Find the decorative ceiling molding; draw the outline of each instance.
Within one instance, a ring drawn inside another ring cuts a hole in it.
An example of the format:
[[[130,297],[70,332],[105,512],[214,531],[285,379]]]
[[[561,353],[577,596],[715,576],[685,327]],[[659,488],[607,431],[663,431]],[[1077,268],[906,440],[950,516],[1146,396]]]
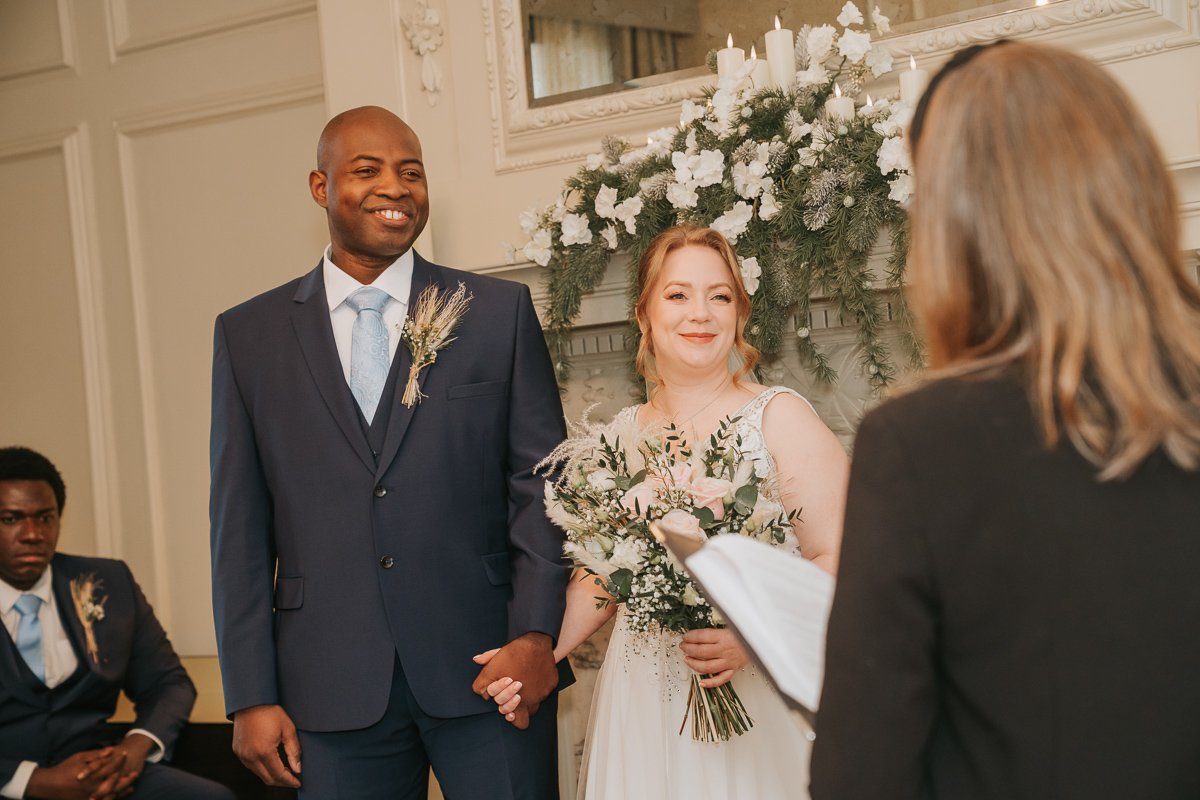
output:
[[[529,105],[520,0],[482,0],[496,172],[503,173],[577,161],[598,150],[601,137],[614,135],[637,139],[654,129],[677,124],[681,101],[701,96],[703,88],[713,84],[713,76],[701,76],[660,85],[533,108]],[[961,47],[1007,37],[1037,39],[1082,52],[1104,64],[1200,43],[1200,0],[1060,0],[1048,4],[885,39],[898,61],[911,54],[926,65],[939,63]],[[879,83],[883,91],[894,90],[895,73]]]

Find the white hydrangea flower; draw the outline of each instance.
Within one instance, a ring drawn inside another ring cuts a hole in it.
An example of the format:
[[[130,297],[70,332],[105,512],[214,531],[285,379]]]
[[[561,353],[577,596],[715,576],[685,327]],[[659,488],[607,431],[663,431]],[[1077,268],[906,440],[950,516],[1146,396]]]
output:
[[[694,154],[697,149],[697,134],[695,130],[690,130],[685,139],[685,152],[688,154]]]
[[[505,255],[505,264],[512,265],[516,263],[516,249],[511,243],[505,242],[503,246]]]
[[[873,25],[880,33],[885,34],[890,32],[890,19],[883,14],[879,6],[874,6],[871,10],[871,16]]]
[[[796,83],[799,88],[803,88],[809,86],[821,86],[826,84],[829,80],[828,75],[823,65],[818,62],[814,62],[808,69],[797,72],[796,77]]]
[[[780,207],[774,195],[771,191],[765,191],[762,195],[760,201],[758,214],[760,219],[764,221],[768,221],[777,215],[780,211]]]
[[[875,132],[885,137],[894,137],[900,135],[902,126],[897,115],[893,114],[874,123],[872,127]]]
[[[612,225],[607,225],[601,232],[601,236],[604,240],[609,250],[613,250],[617,249],[618,244],[616,228]]]
[[[877,164],[882,175],[887,175],[896,170],[909,170],[910,166],[908,150],[903,138],[897,136],[884,139],[880,147],[877,159]]]
[[[895,179],[889,182],[890,189],[889,194],[889,199],[901,204],[906,204],[913,193],[913,183],[912,176],[907,172],[900,172]]]
[[[705,127],[720,135],[728,131],[735,121],[735,109],[737,102],[736,94],[725,89],[718,89],[710,98],[714,120],[705,120]]]
[[[519,217],[519,223],[523,232],[527,237],[532,236],[538,227],[539,213],[537,209],[531,208],[522,212]]]
[[[806,136],[811,133],[812,127],[798,110],[793,109],[788,111],[785,117],[785,124],[788,130],[788,141],[793,144],[797,144]]]
[[[668,188],[666,194],[666,198],[676,209],[690,209],[695,207],[698,202],[698,195],[695,189],[691,184],[686,184],[677,182],[671,184]]]
[[[642,199],[639,195],[635,195],[619,203],[614,210],[614,215],[617,220],[623,222],[627,233],[631,235],[636,234],[637,215],[641,213],[644,204]]]
[[[804,167],[813,167],[817,165],[818,161],[818,151],[810,147],[805,147],[797,150],[797,162]]]
[[[596,214],[600,217],[606,219],[611,219],[615,218],[615,205],[617,197],[617,188],[605,185],[600,188],[597,193],[594,206]]]
[[[595,153],[587,156],[586,161],[586,168],[589,170],[596,170],[606,167],[606,156],[602,153]]]
[[[549,261],[552,253],[551,247],[552,241],[550,231],[543,229],[537,229],[522,250],[523,256],[545,268]]]
[[[724,154],[719,150],[702,150],[696,159],[692,168],[693,177],[698,187],[703,187],[718,184],[722,181],[724,174]]]
[[[836,33],[836,29],[827,24],[810,29],[806,40],[807,50],[810,60],[810,65],[817,65],[829,55],[832,49]]]
[[[743,201],[739,201],[728,211],[712,222],[711,227],[724,235],[731,243],[735,243],[740,235],[745,232],[749,223],[753,216],[753,209],[751,205]]]
[[[759,286],[762,271],[760,266],[756,257],[749,257],[741,260],[740,265],[740,270],[744,285],[749,295],[754,295]]]
[[[559,197],[550,213],[550,220],[560,224],[566,212],[566,196],[565,193]]]
[[[679,124],[681,128],[687,127],[696,120],[704,116],[705,110],[704,106],[697,104],[688,98],[683,102]]]
[[[861,24],[865,21],[861,12],[858,8],[851,0],[847,0],[836,20],[840,26],[847,27],[852,24]]]
[[[734,188],[738,195],[746,199],[753,199],[763,192],[766,182],[773,182],[770,178],[766,177],[767,165],[764,161],[755,160],[748,163],[738,162],[732,166],[732,177]]]
[[[888,47],[880,45],[874,45],[867,55],[865,61],[866,66],[870,69],[874,77],[879,77],[891,71],[893,67],[893,57]]]
[[[870,35],[864,32],[847,30],[840,37],[838,43],[838,53],[853,63],[860,63],[872,49]]]
[[[561,225],[562,229],[561,239],[564,246],[589,244],[593,238],[586,215],[569,213],[564,215]]]

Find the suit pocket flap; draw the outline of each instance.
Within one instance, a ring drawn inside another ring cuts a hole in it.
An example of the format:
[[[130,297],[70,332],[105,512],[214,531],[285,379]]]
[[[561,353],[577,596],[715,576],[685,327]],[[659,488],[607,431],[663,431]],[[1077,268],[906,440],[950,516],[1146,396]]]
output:
[[[504,380],[455,385],[447,388],[447,400],[503,394],[507,391],[508,381]]]
[[[274,605],[277,610],[299,609],[302,605],[303,599],[303,577],[299,576],[291,577],[278,576],[276,580]]]
[[[509,554],[505,552],[482,555],[481,557],[489,582],[494,585],[511,584],[511,572]]]

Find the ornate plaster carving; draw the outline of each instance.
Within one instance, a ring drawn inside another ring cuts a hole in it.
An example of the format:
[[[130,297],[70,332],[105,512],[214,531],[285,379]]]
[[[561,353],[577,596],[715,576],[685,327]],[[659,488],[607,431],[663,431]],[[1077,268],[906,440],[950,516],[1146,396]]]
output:
[[[421,76],[422,90],[431,106],[436,105],[443,83],[441,70],[433,54],[443,45],[445,36],[439,12],[430,6],[428,0],[417,0],[415,8],[411,14],[401,17],[401,23],[405,37],[412,51],[421,58]]]

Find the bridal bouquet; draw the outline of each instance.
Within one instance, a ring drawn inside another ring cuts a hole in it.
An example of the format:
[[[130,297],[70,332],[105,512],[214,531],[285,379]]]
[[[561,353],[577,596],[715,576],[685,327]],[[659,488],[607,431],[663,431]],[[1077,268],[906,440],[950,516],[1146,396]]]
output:
[[[652,536],[649,526],[652,521],[699,540],[722,534],[748,535],[770,544],[784,543],[799,512],[787,513],[778,499],[778,489],[756,473],[753,461],[744,455],[733,418],[725,420],[703,448],[693,452],[673,426],[660,436],[643,436],[631,426],[583,423],[542,465],[561,468],[558,480],[546,484],[546,505],[549,518],[566,531],[565,553],[580,567],[593,575],[610,597],[597,598],[599,605],[624,604],[629,628],[636,632],[685,631],[724,625],[677,560]],[[693,673],[682,731],[690,716],[693,738],[699,741],[727,740],[746,731],[754,724],[730,682],[711,689],[700,686],[702,676]]]

